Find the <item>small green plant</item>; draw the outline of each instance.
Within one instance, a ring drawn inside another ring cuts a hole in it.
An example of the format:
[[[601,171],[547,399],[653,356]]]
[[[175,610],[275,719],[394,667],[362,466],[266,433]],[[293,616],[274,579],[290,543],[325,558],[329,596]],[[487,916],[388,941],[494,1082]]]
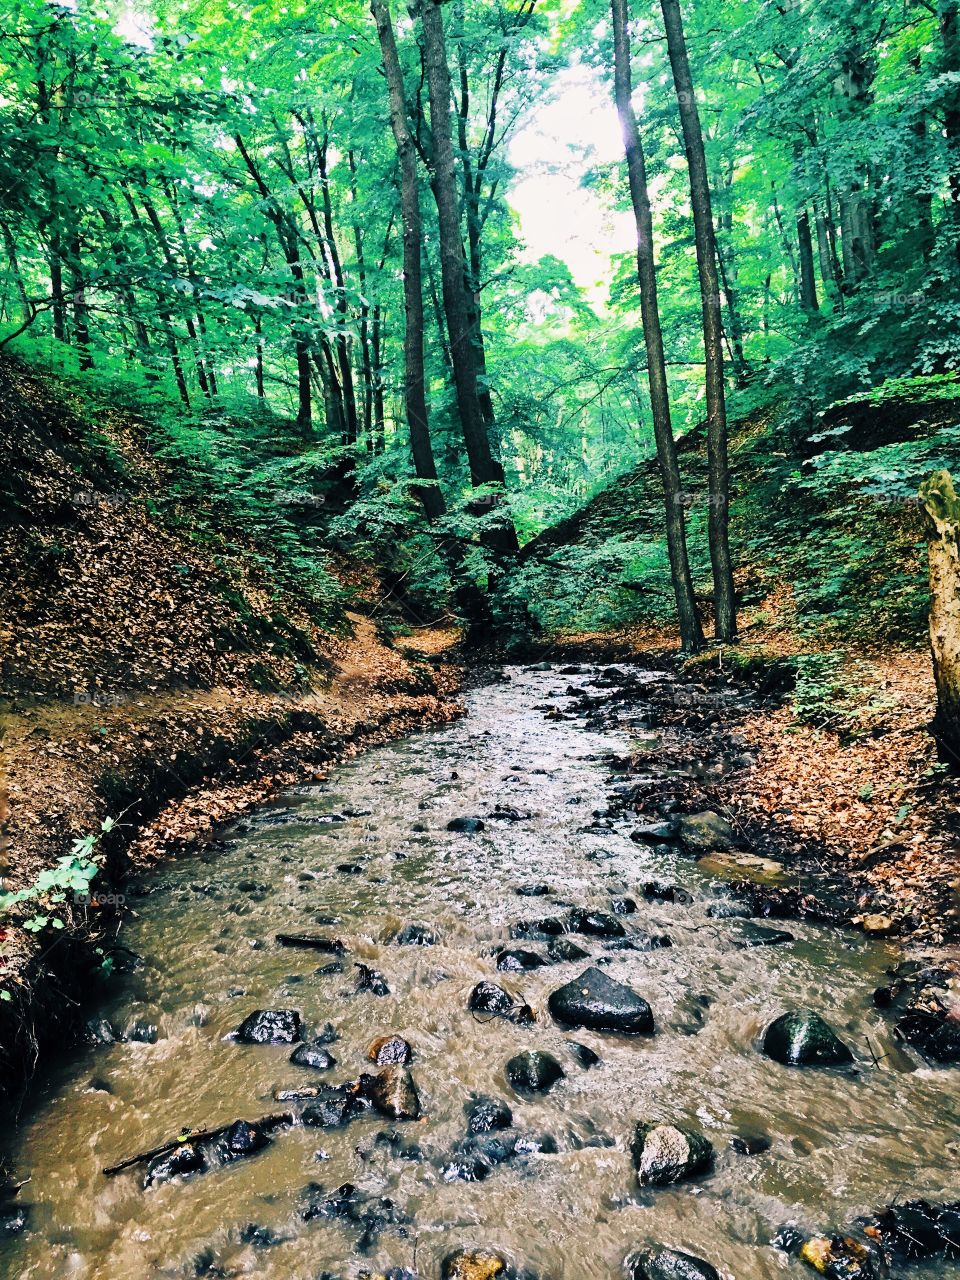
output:
[[[858,691],[852,689],[845,674],[845,655],[838,650],[799,655],[794,659],[796,682],[792,702],[794,714],[798,721],[824,728],[834,728],[849,721],[856,714],[849,704],[850,695]]]
[[[16,892],[0,893],[0,916],[11,916],[17,908],[22,908],[23,918],[18,921],[25,930],[36,933],[48,926],[58,929],[64,928],[65,921],[50,908],[66,902],[68,892],[81,897],[88,894],[92,883],[100,868],[100,861],[95,852],[100,835],[90,833],[76,840],[67,855],[58,859],[55,867],[41,873],[33,883]],[[101,823],[101,834],[111,832],[115,821],[108,817]]]

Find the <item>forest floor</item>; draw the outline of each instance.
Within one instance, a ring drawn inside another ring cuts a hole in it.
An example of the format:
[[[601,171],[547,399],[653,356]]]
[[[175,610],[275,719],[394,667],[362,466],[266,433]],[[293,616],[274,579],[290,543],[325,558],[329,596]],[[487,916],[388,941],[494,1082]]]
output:
[[[765,629],[762,642],[749,640],[749,618],[743,640],[735,649],[711,650],[694,660],[678,660],[678,636],[668,628],[636,627],[614,633],[568,636],[554,646],[550,656],[606,655],[615,660],[670,666],[686,675],[688,696],[670,719],[699,730],[705,745],[726,735],[750,763],[704,784],[701,801],[717,808],[764,846],[755,851],[781,860],[811,889],[845,904],[844,920],[880,936],[899,935],[920,944],[950,944],[960,939],[960,876],[955,855],[960,843],[960,779],[942,769],[929,728],[936,702],[929,651],[887,648],[861,653],[848,662],[843,724],[805,723],[775,677],[781,662],[810,651],[809,636],[800,641],[789,627]],[[734,686],[756,695],[733,712],[713,697],[714,690]],[[645,753],[637,751],[631,768],[642,773]]]

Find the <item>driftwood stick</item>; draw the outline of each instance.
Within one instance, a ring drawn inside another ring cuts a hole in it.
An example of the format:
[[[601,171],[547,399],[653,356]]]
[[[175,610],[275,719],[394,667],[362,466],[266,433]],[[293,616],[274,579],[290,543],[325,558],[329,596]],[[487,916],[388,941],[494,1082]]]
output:
[[[174,1150],[181,1145],[187,1143],[215,1141],[231,1128],[234,1121],[214,1129],[207,1130],[193,1129],[185,1129],[174,1139],[152,1149],[128,1158],[115,1165],[103,1169],[104,1176],[112,1177],[126,1170],[147,1162]],[[276,1113],[251,1122],[256,1127],[268,1131],[295,1122],[292,1113]]]

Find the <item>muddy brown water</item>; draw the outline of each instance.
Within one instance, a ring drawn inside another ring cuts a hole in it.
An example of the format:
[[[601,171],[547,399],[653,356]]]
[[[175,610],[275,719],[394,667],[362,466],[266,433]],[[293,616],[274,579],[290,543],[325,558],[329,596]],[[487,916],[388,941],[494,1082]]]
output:
[[[811,1274],[771,1245],[778,1227],[793,1221],[808,1230],[839,1226],[898,1197],[960,1197],[957,1077],[898,1051],[870,996],[897,955],[893,947],[812,925],[792,923],[793,945],[744,950],[733,944],[734,923],[706,918],[706,907],[723,887],[687,858],[644,850],[628,839],[629,824],[605,832],[583,831],[611,790],[604,755],[626,749],[629,732],[546,719],[534,706],[592,678],[508,667],[509,680],[472,691],[463,720],[368,753],[277,804],[302,819],[354,813],[344,821],[270,823],[271,809],[229,833],[229,846],[210,859],[188,858],[162,869],[121,939],[144,963],[119,979],[97,1013],[123,1027],[142,1017],[159,1026],[159,1040],[79,1050],[45,1072],[7,1148],[33,1213],[30,1233],[0,1244],[0,1276],[30,1280],[136,1280],[204,1274],[311,1280],[326,1272],[345,1280],[403,1265],[432,1280],[445,1253],[459,1244],[487,1244],[546,1278],[599,1280],[620,1276],[627,1251],[657,1241],[697,1254],[737,1280]],[[625,891],[641,904],[626,926],[673,936],[669,950],[607,953],[599,940],[577,939],[651,1002],[659,1031],[649,1039],[575,1033],[603,1058],[600,1067],[580,1069],[546,1009],[547,994],[582,971],[582,964],[556,964],[504,982],[537,1010],[533,1027],[474,1020],[465,1007],[474,983],[497,976],[494,958],[514,922],[551,914],[557,901],[602,907]],[[143,1190],[138,1170],[107,1180],[101,1168],[175,1136],[182,1126],[209,1127],[278,1110],[273,1090],[357,1078],[373,1036],[398,1030],[412,1042],[425,1117],[405,1127],[426,1158],[404,1161],[373,1139],[390,1125],[370,1113],[337,1133],[299,1127],[279,1132],[264,1153],[190,1179]],[[555,1136],[559,1151],[501,1165],[482,1183],[444,1182],[440,1159],[465,1132],[463,1104],[473,1090],[509,1099],[519,1128]],[[627,1149],[637,1119],[683,1121],[702,1129],[717,1149],[716,1171],[700,1181],[658,1191],[638,1190]],[[823,1013],[857,1053],[857,1072],[783,1068],[759,1054],[755,1044],[764,1025],[787,1008],[810,1006]],[[245,1046],[225,1038],[254,1008],[299,1008],[308,1027],[335,1024],[337,1067],[323,1074],[289,1064],[290,1046]],[[403,1235],[389,1226],[361,1257],[356,1227],[335,1221],[300,1221],[301,1195],[312,1180],[331,1190],[348,1181],[373,1197],[387,1196],[410,1217]],[[522,1101],[504,1080],[505,1060],[526,1047],[548,1049],[562,1062],[566,1077],[545,1097]],[[275,945],[277,931],[321,931],[317,920],[331,915],[348,950],[344,974],[319,974],[330,958]],[[693,898],[690,904],[645,903],[637,889],[652,877],[680,882]],[[353,993],[353,962],[372,964],[390,983],[389,997]],[[397,947],[390,938],[408,920],[426,923],[441,936],[436,947]],[[767,1134],[773,1145],[760,1156],[735,1155],[728,1140],[743,1132]],[[268,1228],[283,1241],[263,1249],[240,1239],[249,1223]],[[487,818],[479,835],[448,833],[447,821],[463,814]],[[533,812],[528,821],[502,822],[487,817],[498,803]],[[551,899],[523,899],[514,888],[544,880],[557,892]],[[940,1262],[911,1274],[960,1278],[960,1267]],[[253,894],[237,887],[251,878],[269,887]],[[339,872],[343,863],[361,863],[362,876]]]

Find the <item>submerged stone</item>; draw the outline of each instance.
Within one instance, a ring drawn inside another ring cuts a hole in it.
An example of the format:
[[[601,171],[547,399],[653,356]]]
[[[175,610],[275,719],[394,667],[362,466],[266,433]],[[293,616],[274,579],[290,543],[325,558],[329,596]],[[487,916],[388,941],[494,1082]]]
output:
[[[237,1120],[217,1140],[215,1147],[216,1153],[222,1162],[229,1163],[256,1154],[270,1144],[270,1139],[258,1125],[242,1120]]]
[[[304,1126],[331,1129],[340,1128],[367,1109],[367,1105],[361,1094],[359,1086],[355,1084],[346,1084],[338,1086],[329,1086],[321,1090],[314,1101],[302,1110],[300,1117]]]
[[[328,1070],[336,1065],[336,1059],[319,1041],[315,1040],[311,1043],[298,1046],[291,1055],[290,1062],[295,1065],[320,1070]]]
[[[543,1093],[549,1091],[564,1075],[561,1065],[552,1055],[541,1051],[524,1051],[510,1059],[506,1065],[506,1075],[512,1087],[519,1093]]]
[[[469,1010],[474,1013],[503,1017],[520,1025],[527,1025],[534,1021],[533,1013],[529,1006],[517,1000],[500,985],[485,980],[477,984],[471,992],[468,1003]]]
[[[245,1019],[235,1033],[238,1042],[250,1044],[269,1044],[294,1043],[301,1039],[301,1020],[299,1010],[256,1010]]]
[[[571,939],[562,936],[551,941],[547,949],[547,954],[550,959],[556,962],[572,962],[581,961],[589,958],[589,952]]]
[[[721,1280],[718,1271],[710,1264],[692,1255],[668,1248],[659,1248],[628,1257],[625,1264],[628,1280]]]
[[[528,972],[543,966],[546,962],[539,954],[519,948],[511,948],[500,952],[496,959],[496,966],[498,970],[506,972]]]
[[[743,948],[751,948],[760,946],[779,945],[795,942],[795,936],[788,931],[771,928],[748,922],[742,922],[731,935],[731,940],[737,945]]]
[[[477,817],[459,817],[453,819],[447,823],[447,830],[452,832],[463,833],[476,833],[481,832],[486,828],[483,820]]]
[[[662,1186],[688,1179],[709,1171],[713,1162],[713,1148],[709,1140],[697,1131],[670,1124],[651,1124],[637,1123],[631,1151],[639,1182],[643,1185]]]
[[[413,1052],[409,1043],[401,1036],[393,1034],[380,1037],[372,1042],[367,1051],[367,1056],[369,1060],[381,1066],[396,1064],[404,1065],[410,1062],[413,1056]]]
[[[623,937],[626,931],[620,921],[613,916],[601,911],[592,911],[576,909],[569,914],[569,928],[571,932],[602,938],[616,938]]]
[[[387,997],[391,992],[384,976],[378,971],[366,965],[358,963],[354,966],[358,972],[356,989],[358,993],[369,993],[378,997]]]
[[[369,1095],[374,1106],[382,1115],[394,1120],[417,1120],[421,1113],[421,1105],[419,1095],[411,1073],[407,1067],[399,1063],[393,1063],[384,1067],[374,1079],[369,1088]]]
[[[785,1065],[798,1066],[828,1066],[849,1065],[854,1061],[850,1050],[837,1036],[829,1025],[815,1012],[807,1010],[785,1012],[767,1027],[762,1040],[762,1050],[769,1057]]]
[[[630,988],[610,978],[599,969],[593,967],[584,971],[580,976],[551,994],[548,1001],[549,1011],[556,1021],[571,1026],[579,1026],[598,1031],[620,1032],[627,1034],[649,1034],[654,1032],[653,1014],[649,1004]]]
[[[442,1267],[442,1280],[495,1280],[499,1277],[505,1277],[507,1272],[507,1261],[499,1254],[483,1249],[456,1250],[444,1259]]]
[[[567,1041],[567,1046],[577,1064],[583,1069],[589,1069],[601,1063],[601,1058],[595,1051],[580,1042],[572,1041]]]
[[[184,1177],[203,1170],[207,1167],[206,1157],[198,1144],[184,1142],[172,1151],[155,1158],[148,1166],[143,1182],[145,1188],[155,1184],[161,1184],[169,1181],[176,1177]]]
[[[505,1101],[484,1095],[479,1095],[468,1102],[465,1106],[469,1133],[477,1135],[509,1128],[513,1121],[512,1110]]]
[[[407,946],[432,946],[438,943],[438,934],[428,926],[421,923],[408,923],[401,928],[395,938],[396,945]]]

